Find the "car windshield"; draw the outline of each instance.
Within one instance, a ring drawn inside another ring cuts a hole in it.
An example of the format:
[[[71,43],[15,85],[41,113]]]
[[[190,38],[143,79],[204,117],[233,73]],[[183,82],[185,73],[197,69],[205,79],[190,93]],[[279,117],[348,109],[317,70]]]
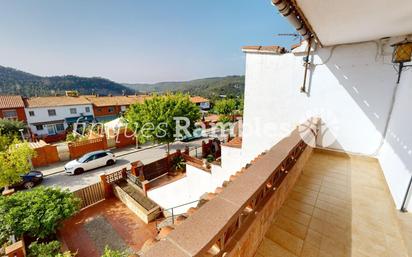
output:
[[[85,154],[87,155],[84,155],[77,160],[78,162],[83,163],[92,155],[88,154]]]

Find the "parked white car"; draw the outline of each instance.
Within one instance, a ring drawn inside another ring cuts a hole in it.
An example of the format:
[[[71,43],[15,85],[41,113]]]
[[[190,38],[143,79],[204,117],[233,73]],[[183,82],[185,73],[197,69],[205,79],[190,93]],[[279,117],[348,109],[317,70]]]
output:
[[[77,159],[69,162],[64,166],[66,174],[73,175],[79,174],[85,171],[94,169],[99,167],[113,165],[116,161],[115,155],[109,151],[97,151],[88,153]]]

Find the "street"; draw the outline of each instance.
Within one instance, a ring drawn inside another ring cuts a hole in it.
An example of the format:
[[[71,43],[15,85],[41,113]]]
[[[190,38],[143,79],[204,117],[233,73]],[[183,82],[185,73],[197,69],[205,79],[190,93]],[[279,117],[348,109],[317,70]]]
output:
[[[73,191],[80,189],[92,184],[99,182],[100,178],[100,175],[113,172],[121,169],[125,167],[129,169],[130,167],[130,162],[132,162],[140,160],[143,164],[147,164],[162,158],[166,156],[166,145],[162,145],[151,148],[145,149],[118,157],[116,164],[112,166],[104,167],[93,170],[87,171],[82,174],[71,176],[67,175],[63,172],[59,172],[55,174],[44,177],[43,186],[54,186]],[[195,140],[185,143],[181,142],[177,142],[170,145],[170,151],[173,152],[177,149],[184,150],[185,146],[189,146],[190,149],[201,146],[202,140],[208,140],[208,138],[204,138],[202,139]]]

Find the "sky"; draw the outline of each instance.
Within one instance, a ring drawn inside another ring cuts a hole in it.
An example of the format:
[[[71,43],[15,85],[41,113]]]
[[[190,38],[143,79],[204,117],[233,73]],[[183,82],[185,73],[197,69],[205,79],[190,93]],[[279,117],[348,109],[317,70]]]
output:
[[[245,59],[240,47],[247,45],[280,45],[288,47],[293,43],[292,38],[275,36],[279,33],[294,33],[294,29],[277,12],[268,0],[156,0],[126,0],[122,1],[90,0],[1,0],[0,5],[0,65],[14,68],[41,76],[63,75],[94,76],[107,78],[120,83],[135,83],[169,81],[181,81],[209,77],[244,74]]]

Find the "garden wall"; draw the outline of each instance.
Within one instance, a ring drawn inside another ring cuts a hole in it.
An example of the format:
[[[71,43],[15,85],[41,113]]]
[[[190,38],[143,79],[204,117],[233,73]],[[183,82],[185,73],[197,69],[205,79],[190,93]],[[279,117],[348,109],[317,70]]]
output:
[[[69,143],[68,146],[69,146],[70,158],[73,159],[77,158],[87,153],[95,151],[107,149],[107,144],[105,136],[97,138],[77,142]]]
[[[32,164],[35,168],[36,167],[42,166],[54,163],[60,161],[58,154],[58,152],[56,146],[50,145],[44,142],[45,141],[40,141],[40,142],[32,144],[31,143],[31,147],[35,150],[36,154],[36,155],[32,160]]]

